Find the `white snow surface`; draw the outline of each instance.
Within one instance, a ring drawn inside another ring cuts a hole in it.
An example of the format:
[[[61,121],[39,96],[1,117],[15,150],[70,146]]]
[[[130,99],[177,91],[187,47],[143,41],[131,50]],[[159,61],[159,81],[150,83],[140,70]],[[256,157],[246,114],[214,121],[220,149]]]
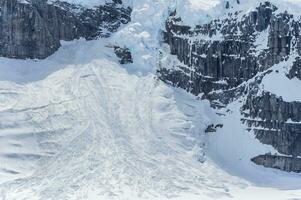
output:
[[[251,163],[250,158],[255,155],[275,151],[272,147],[260,144],[251,133],[246,131],[246,127],[238,123],[241,117],[239,110],[240,102],[235,102],[227,109],[219,111],[225,115],[219,118],[206,101],[202,101],[180,89],[173,88],[156,79],[157,54],[159,47],[159,30],[163,25],[168,10],[177,5],[175,1],[155,0],[133,0],[133,13],[132,22],[122,28],[110,38],[91,41],[80,40],[72,42],[65,42],[58,52],[44,60],[19,60],[0,58],[0,199],[11,200],[80,200],[108,200],[147,199],[206,200],[225,199],[244,200],[253,199],[293,200],[301,199],[301,178],[299,174],[282,172],[257,166]],[[121,66],[110,47],[112,44],[127,45],[133,53],[135,64]],[[205,135],[204,130],[210,123],[224,123],[224,128],[211,135]],[[196,0],[179,3],[202,9]],[[206,10],[210,10],[211,1],[200,1]]]
[[[6,100],[2,103],[7,107],[0,112],[2,116],[9,119],[2,125],[8,127],[2,130],[2,142],[5,146],[2,151],[1,162],[7,164],[3,168],[21,173],[26,169],[26,173],[36,164],[33,176],[21,182],[25,189],[20,193],[15,191],[10,193],[11,188],[15,188],[14,184],[3,188],[8,191],[4,198],[13,199],[29,198],[22,193],[29,190],[34,194],[32,198],[49,199],[78,199],[81,194],[84,199],[92,199],[96,196],[107,198],[121,195],[125,192],[135,192],[144,196],[144,188],[148,188],[147,193],[155,192],[174,195],[178,188],[190,188],[189,182],[197,184],[197,169],[200,164],[194,157],[200,155],[198,135],[204,125],[194,127],[190,115],[199,115],[201,122],[206,123],[207,119],[199,114],[204,109],[202,104],[180,91],[175,91],[156,80],[153,75],[142,77],[129,74],[117,64],[104,57],[89,62],[85,64],[80,63],[68,66],[53,73],[43,80],[17,87],[5,84],[2,90],[14,91],[14,95],[5,93]],[[95,42],[99,50],[104,49],[104,54],[109,52],[100,42]],[[16,102],[11,99],[23,99]],[[9,126],[11,121],[16,124]],[[181,97],[180,102],[175,99]],[[188,112],[183,114],[182,109]]]
[[[301,81],[297,78],[290,79],[286,76],[289,72],[290,68],[295,60],[296,56],[292,56],[286,61],[284,61],[280,63],[272,68],[273,70],[271,73],[264,77],[261,87],[262,91],[267,91],[272,93],[278,96],[278,97],[282,97],[283,100],[287,102],[301,101],[301,93],[297,91],[299,91],[301,87]]]
[[[193,27],[197,24],[201,24],[208,23],[211,19],[223,18],[228,15],[226,13],[232,12],[239,11],[241,16],[248,13],[253,10],[254,10],[258,7],[260,3],[266,2],[266,0],[240,0],[240,4],[237,4],[237,0],[173,0],[173,4],[169,7],[172,9],[176,9],[178,14],[182,19],[183,23],[189,25]],[[301,0],[268,0],[279,8],[277,12],[282,12],[287,11],[292,14],[299,16],[301,7]],[[228,1],[230,4],[230,9],[226,9],[226,2]]]
[[[103,5],[106,3],[110,3],[113,1],[111,0],[62,0],[62,1],[72,4],[80,5],[88,8],[92,8],[96,6]],[[129,4],[128,4],[130,0],[123,0],[125,6],[126,5],[131,5]],[[47,1],[51,3],[57,1],[55,0],[49,0]]]

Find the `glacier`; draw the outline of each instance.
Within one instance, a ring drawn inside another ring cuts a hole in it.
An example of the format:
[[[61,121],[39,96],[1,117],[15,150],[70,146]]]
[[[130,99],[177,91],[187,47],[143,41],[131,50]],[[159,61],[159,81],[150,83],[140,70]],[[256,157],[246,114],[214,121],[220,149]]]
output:
[[[133,0],[127,2],[133,6],[132,21],[128,24],[123,26],[109,38],[88,41],[81,39],[70,42],[62,42],[62,47],[54,54],[44,60],[18,60],[0,57],[0,200],[57,200],[109,200],[156,199],[161,200],[228,199],[243,200],[252,199],[294,200],[301,199],[301,178],[299,174],[282,172],[263,168],[251,163],[247,158],[262,152],[275,151],[272,147],[260,144],[252,135],[242,134],[244,127],[231,122],[240,117],[239,108],[235,102],[230,105],[232,113],[219,118],[214,110],[210,108],[210,103],[181,89],[172,87],[159,80],[156,75],[160,45],[160,31],[169,10],[177,6],[191,24],[206,19],[214,6],[220,6],[218,1],[189,0],[185,1],[145,0]],[[135,63],[126,65],[120,65],[111,47],[113,45],[127,46],[131,50]],[[300,98],[298,94],[289,94],[270,81],[280,74],[270,74],[262,84],[267,89],[290,98]],[[225,128],[216,134],[208,135],[204,134],[206,127],[221,120],[225,123]],[[74,1],[89,6],[103,1]],[[209,11],[202,19],[197,17],[199,11]],[[289,82],[296,88],[301,84]],[[276,66],[280,71],[282,66]],[[228,109],[220,112],[227,113]]]

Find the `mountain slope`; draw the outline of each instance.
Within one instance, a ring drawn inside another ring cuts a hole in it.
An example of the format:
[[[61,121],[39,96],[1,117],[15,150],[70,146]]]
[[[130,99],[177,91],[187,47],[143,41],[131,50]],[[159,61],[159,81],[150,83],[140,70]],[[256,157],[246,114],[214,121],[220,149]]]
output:
[[[101,41],[86,44],[80,40],[77,45],[77,51],[81,52],[85,45],[92,50],[99,50],[98,57],[85,64],[69,65],[49,75],[45,79],[17,87],[8,82],[6,90],[15,91],[16,95],[5,94],[7,99],[3,104],[8,106],[1,111],[1,116],[14,116],[9,120],[20,124],[7,129],[2,129],[2,133],[9,131],[16,136],[11,140],[7,140],[9,136],[2,135],[2,142],[6,143],[6,155],[11,154],[15,157],[1,156],[1,164],[6,159],[7,166],[6,175],[9,170],[19,172],[21,177],[33,173],[28,177],[1,185],[1,198],[14,200],[27,199],[132,199],[164,199],[171,197],[178,199],[196,198],[213,199],[218,198],[227,199],[232,196],[237,199],[249,197],[244,191],[257,191],[258,197],[270,194],[271,190],[264,190],[256,187],[242,179],[229,175],[213,163],[210,158],[206,162],[203,156],[204,148],[203,144],[206,140],[203,131],[215,116],[210,109],[208,102],[202,102],[180,90],[168,87],[151,75],[141,77],[127,72],[117,64],[110,49],[105,48]],[[284,192],[273,190],[276,200],[284,197],[297,197],[298,191]],[[36,143],[35,149],[31,149],[33,142],[28,145],[22,134],[27,132],[28,128],[33,130],[27,137]],[[299,183],[291,179],[278,179],[287,185]],[[27,168],[27,161],[33,169],[26,174],[18,168]],[[21,114],[31,118],[26,121],[19,117]],[[66,47],[67,52],[72,51],[75,46]],[[19,150],[15,150],[14,143],[19,143]],[[33,160],[30,155],[36,155],[39,159]],[[12,181],[16,176],[8,176]],[[1,177],[5,177],[2,171]]]
[[[0,199],[11,200],[34,199],[49,200],[60,199],[64,200],[79,199],[123,199],[180,199],[184,200],[205,199],[268,199],[279,200],[300,198],[301,191],[300,175],[260,167],[247,160],[248,156],[275,150],[269,146],[264,146],[250,134],[246,133],[242,124],[236,122],[240,120],[240,103],[235,102],[227,108],[219,110],[212,109],[209,102],[186,92],[182,89],[171,87],[157,78],[155,66],[160,66],[158,59],[161,46],[160,29],[164,28],[164,23],[169,11],[177,5],[173,1],[157,0],[134,1],[131,22],[121,28],[109,38],[89,41],[81,40],[64,43],[56,53],[44,60],[20,60],[0,58],[0,67]],[[132,53],[135,63],[121,66],[113,51],[115,45],[128,47]],[[208,126],[224,122],[224,127],[215,133],[205,133]],[[174,57],[166,59],[176,62]]]

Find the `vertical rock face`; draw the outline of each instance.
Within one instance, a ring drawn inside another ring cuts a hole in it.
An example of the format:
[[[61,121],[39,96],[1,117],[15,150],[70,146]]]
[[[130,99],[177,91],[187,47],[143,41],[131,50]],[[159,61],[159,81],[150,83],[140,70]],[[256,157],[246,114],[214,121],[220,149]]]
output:
[[[218,19],[206,24],[197,26],[193,29],[188,26],[182,26],[180,18],[176,16],[176,12],[172,12],[166,23],[166,29],[164,32],[164,40],[170,47],[170,53],[176,56],[185,66],[177,66],[182,70],[186,72],[186,81],[182,81],[174,80],[174,76],[175,70],[170,71],[164,68],[160,70],[160,74],[164,80],[168,80],[180,87],[188,89],[194,94],[207,93],[221,89],[228,89],[236,87],[243,82],[252,78],[259,72],[264,70],[283,60],[289,55],[292,48],[299,49],[299,34],[300,24],[292,19],[294,17],[286,13],[274,14],[277,8],[270,3],[266,2],[253,11],[239,19],[239,12],[229,13],[227,18],[222,20]],[[258,53],[256,39],[263,31],[267,31],[269,27],[267,48]],[[292,42],[294,46],[291,47]]]
[[[2,0],[0,3],[1,8],[0,27],[1,34],[0,37],[0,52],[1,56],[9,57],[24,58],[43,58],[51,54],[58,49],[60,45],[59,40],[55,40],[55,39],[37,9],[30,4],[20,3],[16,0]]]
[[[301,58],[299,57],[297,57],[295,61],[292,66],[292,67],[287,75],[289,79],[298,78],[300,81],[301,79]]]
[[[295,157],[301,156],[301,123],[297,123],[301,121],[301,102],[286,102],[277,96],[270,93],[263,93],[262,96],[253,97],[253,95],[249,95],[246,102],[242,108],[244,117],[243,119],[247,124],[254,132],[257,138],[264,144],[272,145],[279,153]]]
[[[45,0],[35,0],[28,2],[23,2],[16,0],[0,0],[0,56],[23,59],[28,58],[34,58],[43,59],[54,53],[60,46],[60,40],[66,40],[68,41],[82,37],[88,39],[93,39],[101,36],[106,37],[111,32],[116,31],[119,26],[130,21],[131,8],[126,8],[122,7],[121,2],[109,3],[92,9],[88,9],[80,6],[74,5],[59,1],[50,4]]]
[[[173,66],[165,67],[161,66],[158,73],[162,80],[175,86],[180,87],[196,95],[202,94],[203,98],[210,100],[213,107],[227,107],[228,104],[237,99],[245,99],[241,106],[242,119],[240,123],[244,123],[247,129],[253,132],[260,143],[271,145],[284,156],[261,155],[251,160],[257,164],[287,171],[301,172],[301,166],[299,158],[301,154],[301,102],[284,102],[282,98],[268,92],[262,92],[259,87],[264,77],[273,71],[269,69],[278,63],[285,62],[293,54],[296,58],[292,65],[290,70],[286,75],[289,79],[296,78],[301,79],[300,49],[301,41],[300,35],[301,21],[295,19],[293,15],[286,12],[279,12],[277,7],[269,2],[259,4],[255,10],[243,15],[240,11],[229,12],[223,19],[216,19],[206,24],[197,25],[193,28],[185,25],[175,11],[171,13],[166,22],[165,30],[163,32],[163,40],[170,48],[170,54],[174,55],[178,61]],[[266,44],[261,43],[266,40]]]

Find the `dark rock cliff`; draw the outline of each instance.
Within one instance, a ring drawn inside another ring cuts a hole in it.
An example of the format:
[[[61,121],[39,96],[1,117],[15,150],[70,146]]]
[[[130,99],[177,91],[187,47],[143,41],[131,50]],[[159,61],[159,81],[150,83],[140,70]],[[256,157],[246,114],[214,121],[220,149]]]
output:
[[[301,154],[301,102],[284,102],[282,98],[267,92],[260,92],[258,87],[265,75],[271,73],[270,68],[276,64],[286,61],[292,55],[300,55],[301,43],[301,20],[295,20],[294,16],[286,12],[277,12],[278,8],[269,2],[259,4],[255,10],[243,15],[239,10],[228,12],[227,16],[221,19],[216,19],[206,24],[198,25],[194,27],[183,25],[181,18],[177,15],[176,11],[172,12],[166,21],[165,29],[163,33],[163,42],[169,46],[170,54],[176,56],[179,62],[175,66],[169,67],[161,66],[158,72],[160,79],[175,86],[180,87],[196,95],[200,95],[211,101],[212,106],[216,108],[225,107],[231,102],[238,99],[245,99],[241,106],[242,119],[240,123],[244,123],[247,130],[252,131],[261,143],[273,146],[282,156],[261,155],[251,160],[257,164],[287,171],[301,172],[301,166],[299,158]],[[287,75],[288,78],[301,78],[301,59],[297,56]],[[268,42],[260,45],[260,37]]]
[[[206,24],[197,26],[194,28],[187,26],[183,26],[180,18],[176,16],[176,12],[172,12],[166,23],[166,29],[163,33],[165,42],[170,46],[170,53],[176,56],[185,66],[178,66],[180,71],[185,72],[179,80],[174,80],[175,69],[170,71],[163,68],[159,71],[162,79],[169,80],[176,85],[187,89],[195,94],[204,93],[206,94],[219,89],[230,89],[236,87],[245,81],[254,77],[258,72],[263,71],[277,63],[287,58],[292,49],[300,49],[300,36],[299,32],[300,26],[300,22],[293,21],[293,16],[287,13],[273,14],[278,9],[270,3],[268,2],[259,5],[256,10],[251,12],[240,19],[238,18],[239,12],[229,13],[226,19],[222,20],[218,19]],[[262,32],[267,30],[269,28],[267,48],[258,53],[256,39]],[[202,39],[207,37],[211,39]]]
[[[295,61],[292,66],[292,67],[287,75],[289,79],[297,78],[301,80],[301,58],[299,57],[297,57]]]
[[[260,96],[253,97],[253,95],[249,95],[242,109],[243,115],[245,118],[241,119],[246,122],[249,127],[253,130],[256,136],[262,143],[266,144],[271,145],[276,149],[282,154],[288,155],[296,157],[301,155],[301,123],[299,123],[301,120],[301,102],[287,102],[283,101],[281,97],[277,97],[277,96],[270,93],[265,92]]]
[[[90,9],[60,1],[56,1],[50,4],[45,0],[34,0],[26,2],[21,2],[17,0],[0,0],[0,56],[6,57],[23,59],[28,58],[34,58],[43,59],[54,53],[60,46],[60,40],[64,40],[68,41],[82,37],[88,40],[96,38],[109,36],[110,33],[116,31],[119,26],[130,21],[131,8],[123,7],[121,1],[116,1]]]

